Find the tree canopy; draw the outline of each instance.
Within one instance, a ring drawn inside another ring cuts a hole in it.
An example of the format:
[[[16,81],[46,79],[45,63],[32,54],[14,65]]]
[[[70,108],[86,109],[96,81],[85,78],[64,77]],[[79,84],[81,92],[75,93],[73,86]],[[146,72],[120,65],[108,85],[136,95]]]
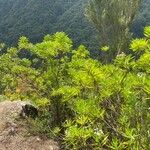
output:
[[[85,16],[85,9],[87,2],[86,0],[56,0],[58,1],[50,0],[34,0],[30,1],[26,0],[0,0],[0,41],[10,45],[16,44],[20,36],[25,36],[29,37],[32,42],[37,42],[41,41],[43,36],[46,34],[52,34],[58,31],[62,31],[68,34],[73,40],[76,46],[82,44],[86,45],[89,49],[93,51],[93,53],[99,53],[94,50],[99,50],[99,39],[96,38],[98,34],[94,27],[90,24]],[[149,24],[149,7],[150,5],[149,0],[144,0],[141,7],[140,11],[134,22],[134,24],[132,27],[132,31],[135,36],[142,36],[142,32],[144,27]]]
[[[125,51],[128,47],[128,43],[131,37],[130,28],[131,25],[135,17],[141,3],[141,0],[125,0],[127,1],[121,0],[114,0],[110,2],[111,1],[101,0],[89,0],[86,11],[86,14],[89,19],[94,25],[98,31],[100,40],[101,46],[109,46],[111,49],[111,53],[112,54],[107,57],[112,57],[111,55],[115,55],[120,54],[120,53]]]

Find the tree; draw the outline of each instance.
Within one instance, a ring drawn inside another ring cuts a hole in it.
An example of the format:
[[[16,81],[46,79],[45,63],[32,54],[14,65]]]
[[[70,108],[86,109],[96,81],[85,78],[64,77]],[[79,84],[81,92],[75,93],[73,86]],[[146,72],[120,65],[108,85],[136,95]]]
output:
[[[129,41],[131,37],[131,33],[129,32],[129,28],[132,22],[139,7],[141,0],[110,0],[112,1],[106,0],[89,0],[86,10],[86,15],[96,28],[98,30],[100,39],[101,46],[109,46],[112,51],[110,51],[110,55],[109,53],[107,60],[108,58],[109,60],[117,54],[119,54],[127,49]]]

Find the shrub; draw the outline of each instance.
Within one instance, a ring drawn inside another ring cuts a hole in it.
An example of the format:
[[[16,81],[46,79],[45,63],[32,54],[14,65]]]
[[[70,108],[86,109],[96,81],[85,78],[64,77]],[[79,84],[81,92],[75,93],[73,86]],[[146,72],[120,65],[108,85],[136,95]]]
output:
[[[29,99],[38,106],[39,110],[45,114],[50,114],[50,116],[42,119],[42,115],[37,119],[37,132],[41,131],[46,135],[53,130],[54,135],[58,135],[61,139],[64,149],[84,150],[115,149],[113,150],[138,149],[149,149],[149,132],[150,118],[149,111],[150,105],[149,101],[150,87],[149,64],[150,48],[150,27],[145,28],[145,38],[133,40],[131,43],[131,48],[135,54],[131,55],[127,55],[123,53],[117,56],[112,64],[103,64],[100,62],[91,58],[87,49],[82,45],[74,51],[72,47],[72,41],[63,33],[57,33],[54,35],[45,37],[43,42],[36,44],[31,44],[24,36],[20,39],[18,48],[10,48],[7,53],[0,56],[1,93],[12,99],[18,98],[24,100]],[[26,49],[36,56],[36,59],[40,59],[41,64],[40,67],[35,68],[32,66],[33,60],[19,58],[17,54],[22,49]]]

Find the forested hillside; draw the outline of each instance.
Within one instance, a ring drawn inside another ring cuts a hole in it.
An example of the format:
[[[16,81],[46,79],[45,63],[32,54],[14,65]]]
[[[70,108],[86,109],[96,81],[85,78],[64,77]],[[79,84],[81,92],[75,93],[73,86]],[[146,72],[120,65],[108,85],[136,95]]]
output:
[[[4,42],[9,44],[16,43],[18,38],[22,35],[24,35],[28,37],[34,42],[41,40],[44,35],[50,33],[54,33],[57,31],[63,31],[67,33],[71,37],[75,43],[75,45],[79,45],[79,43],[83,43],[91,49],[96,49],[98,44],[96,37],[96,33],[93,28],[84,15],[84,6],[87,1],[85,0],[28,0],[0,0],[0,41]],[[144,0],[142,5],[141,10],[136,19],[132,28],[132,30],[136,36],[142,35],[143,27],[149,24],[149,19],[150,9],[149,11],[150,1],[148,0]]]
[[[150,24],[150,0],[143,0],[142,5],[138,14],[137,15],[137,16],[133,24],[132,28],[132,32],[133,32],[135,36],[141,36],[139,37],[143,36],[143,29],[145,26]]]
[[[84,16],[84,12],[83,5],[84,0],[57,0],[59,1],[51,0],[31,0],[33,1],[27,0],[0,0],[0,37],[1,41],[4,41],[9,43],[10,44],[15,43],[20,36],[23,35],[30,37],[31,41],[37,41],[42,38],[45,34],[57,32],[55,31],[64,31],[70,35],[75,41],[77,43],[81,42],[86,43],[90,43],[86,41],[91,39],[89,38],[93,38],[93,35],[90,34],[92,29],[90,28],[92,28],[87,21]]]

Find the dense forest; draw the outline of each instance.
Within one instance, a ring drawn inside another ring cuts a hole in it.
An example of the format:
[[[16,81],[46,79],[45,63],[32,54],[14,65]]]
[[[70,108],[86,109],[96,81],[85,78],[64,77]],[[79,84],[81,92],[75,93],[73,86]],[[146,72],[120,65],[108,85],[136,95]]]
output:
[[[30,37],[31,41],[36,42],[42,39],[44,35],[50,33],[54,33],[57,31],[63,31],[70,35],[77,44],[82,43],[88,45],[92,45],[89,41],[94,42],[93,37],[95,40],[95,35],[89,34],[94,30],[92,26],[90,26],[88,21],[87,20],[84,15],[84,10],[85,0],[43,0],[31,0],[33,1],[27,0],[0,0],[0,40],[3,41],[8,42],[8,44],[16,43],[18,39],[21,35],[26,35],[24,36]]]
[[[61,0],[57,1],[47,0],[11,0],[0,0],[0,34],[2,42],[0,45],[0,101],[4,101],[8,99],[12,101],[18,100],[25,101],[30,101],[30,105],[25,106],[23,112],[24,116],[20,116],[22,120],[26,120],[31,129],[30,134],[41,136],[43,138],[53,138],[58,142],[61,150],[149,150],[150,136],[150,52],[150,26],[148,26],[150,21],[149,14],[150,1],[132,0],[115,0],[111,1],[101,0],[89,0],[87,4],[84,0]],[[94,52],[97,57],[92,57]],[[98,53],[95,51],[98,47]]]
[[[32,42],[37,42],[41,40],[45,34],[52,34],[58,31],[62,31],[68,34],[73,40],[76,45],[82,44],[86,45],[89,49],[94,50],[99,48],[96,30],[95,29],[85,16],[85,6],[87,1],[85,0],[43,0],[0,0],[0,41],[5,43],[12,44],[17,43],[18,38],[23,35],[29,37]],[[150,13],[150,0],[144,0],[140,10],[136,17],[131,29],[135,36],[143,36],[143,28],[150,23],[149,19]]]

